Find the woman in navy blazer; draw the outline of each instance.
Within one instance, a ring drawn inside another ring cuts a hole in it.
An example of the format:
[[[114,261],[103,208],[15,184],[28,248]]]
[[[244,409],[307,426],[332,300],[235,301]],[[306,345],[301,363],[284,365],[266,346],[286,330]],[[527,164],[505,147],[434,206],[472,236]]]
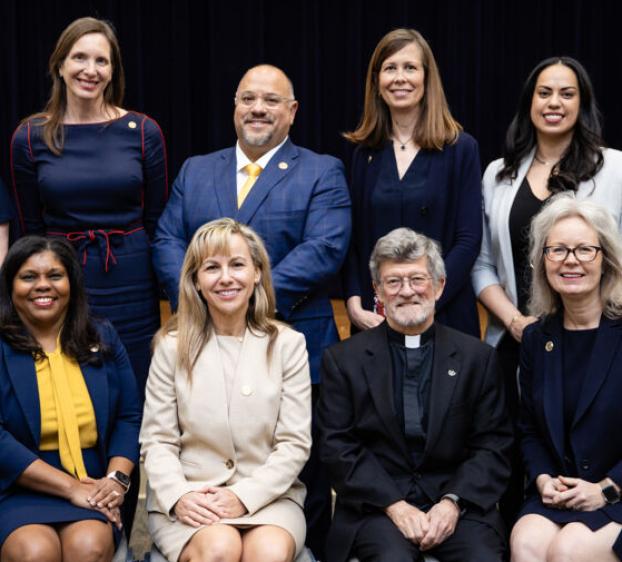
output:
[[[450,115],[438,69],[429,45],[417,31],[410,29],[396,29],[383,37],[376,47],[369,64],[366,82],[364,111],[358,129],[344,136],[357,145],[353,159],[350,185],[353,217],[353,233],[345,271],[345,288],[348,314],[356,329],[365,329],[378,325],[383,319],[382,312],[376,304],[368,264],[371,252],[378,238],[398,227],[409,227],[440,242],[447,271],[447,286],[437,306],[437,319],[442,323],[479,337],[479,327],[475,299],[470,280],[470,272],[479,251],[482,233],[481,210],[481,171],[477,144]]]
[[[528,498],[512,533],[511,544],[513,562],[560,561],[611,562],[622,559],[622,504],[619,500],[622,483],[622,411],[619,404],[622,393],[622,246],[615,223],[607,210],[591,202],[579,202],[571,196],[559,194],[531,221],[530,256],[533,269],[532,294],[529,302],[530,312],[541,320],[526,328],[523,334],[520,363],[521,409],[519,427],[528,485]]]
[[[0,562],[31,560],[58,561],[108,561],[112,559],[120,525],[119,507],[122,503],[131,471],[138,458],[138,438],[140,412],[135,379],[124,348],[110,323],[95,325],[89,317],[82,281],[81,268],[70,245],[66,241],[29,236],[17,241],[10,249],[0,275]],[[90,434],[89,446],[83,445],[86,426]],[[81,464],[87,477],[78,479]],[[72,476],[67,465],[77,467]],[[67,402],[73,403],[68,416]]]

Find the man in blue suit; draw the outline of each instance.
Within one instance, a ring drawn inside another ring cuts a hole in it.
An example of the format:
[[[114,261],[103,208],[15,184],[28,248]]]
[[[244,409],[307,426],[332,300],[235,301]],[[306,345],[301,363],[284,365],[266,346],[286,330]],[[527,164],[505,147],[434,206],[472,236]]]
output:
[[[178,282],[186,247],[197,228],[206,222],[222,217],[231,217],[252,227],[264,240],[270,257],[279,316],[305,335],[316,397],[320,361],[323,350],[338,340],[326,284],[339,270],[347,251],[351,229],[350,202],[342,164],[339,160],[295,146],[287,137],[298,107],[290,80],[280,69],[269,65],[261,65],[250,69],[242,78],[235,96],[234,123],[238,139],[236,146],[206,155],[189,158],[184,164],[173,186],[172,194],[159,222],[154,243],[154,267],[174,309],[177,304]],[[319,462],[313,451],[303,475],[308,491],[306,510],[308,529],[308,543],[318,557],[322,557],[322,546],[330,518],[328,480],[318,474]]]

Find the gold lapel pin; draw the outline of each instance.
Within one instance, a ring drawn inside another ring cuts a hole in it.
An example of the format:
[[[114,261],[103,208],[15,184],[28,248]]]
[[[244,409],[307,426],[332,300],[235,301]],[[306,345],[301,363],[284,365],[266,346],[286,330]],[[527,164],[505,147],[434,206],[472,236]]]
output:
[[[135,129],[137,127],[137,123],[134,121],[129,121],[128,126],[131,129]]]
[[[554,343],[551,341],[547,341],[545,345],[545,349],[547,352],[551,352],[554,348]]]
[[[288,164],[285,162],[283,161],[278,164],[279,169],[284,170],[286,170],[288,168]]]
[[[371,162],[373,157],[371,156],[373,155],[369,155],[368,158],[368,164]]]
[[[455,370],[451,369],[448,370],[448,375],[452,377],[456,375],[457,374]]]

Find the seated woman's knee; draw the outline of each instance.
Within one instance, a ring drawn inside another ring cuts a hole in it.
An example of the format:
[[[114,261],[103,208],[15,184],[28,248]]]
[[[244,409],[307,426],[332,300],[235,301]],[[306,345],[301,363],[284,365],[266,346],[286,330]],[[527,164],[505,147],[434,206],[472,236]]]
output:
[[[287,543],[279,541],[271,542],[266,541],[255,544],[251,547],[246,547],[243,553],[242,562],[252,562],[256,561],[267,562],[292,562],[295,552]]]
[[[198,533],[192,538],[189,562],[237,562],[240,560],[241,548],[241,541],[238,532],[228,527],[220,529],[212,526],[209,533]]]
[[[48,537],[31,534],[28,536],[24,536],[12,541],[10,536],[2,547],[1,554],[1,562],[61,562],[61,551],[59,541],[55,542]]]
[[[571,532],[568,524],[563,531],[559,532],[555,538],[551,543],[548,549],[546,557],[546,562],[592,562],[592,558],[589,552],[586,552],[586,547],[585,538],[575,533]]]
[[[64,537],[62,541],[63,558],[63,562],[109,562],[112,558],[114,554],[114,544],[111,533],[93,532],[87,530],[83,530]]]

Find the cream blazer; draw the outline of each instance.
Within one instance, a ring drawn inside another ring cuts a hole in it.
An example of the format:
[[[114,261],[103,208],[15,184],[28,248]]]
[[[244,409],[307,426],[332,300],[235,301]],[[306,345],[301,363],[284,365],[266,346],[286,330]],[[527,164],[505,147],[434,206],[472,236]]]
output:
[[[515,179],[506,179],[498,183],[496,175],[503,165],[503,159],[494,160],[486,169],[483,179],[484,229],[480,253],[472,270],[471,276],[474,289],[477,296],[488,286],[498,284],[502,287],[513,304],[517,303],[516,285],[509,225],[510,212],[517,192],[531,166],[536,148],[521,162]],[[588,199],[607,208],[611,213],[620,231],[622,232],[622,152],[614,149],[603,149],[604,162],[600,171],[590,180],[580,183],[576,195],[577,199]],[[505,332],[503,324],[494,316],[490,315],[485,341],[495,347]]]
[[[302,507],[305,496],[305,487],[297,478],[309,455],[311,443],[310,427],[311,419],[310,377],[304,336],[285,326],[279,326],[279,333],[274,345],[270,364],[267,359],[268,336],[246,331],[228,405],[224,374],[216,338],[211,337],[200,354],[192,373],[192,384],[176,364],[176,338],[174,334],[163,337],[156,346],[146,387],[146,397],[140,441],[150,488],[147,504],[147,511],[158,511],[175,521],[174,506],[181,496],[204,486],[225,486],[236,494],[251,515],[278,498],[289,498]]]

